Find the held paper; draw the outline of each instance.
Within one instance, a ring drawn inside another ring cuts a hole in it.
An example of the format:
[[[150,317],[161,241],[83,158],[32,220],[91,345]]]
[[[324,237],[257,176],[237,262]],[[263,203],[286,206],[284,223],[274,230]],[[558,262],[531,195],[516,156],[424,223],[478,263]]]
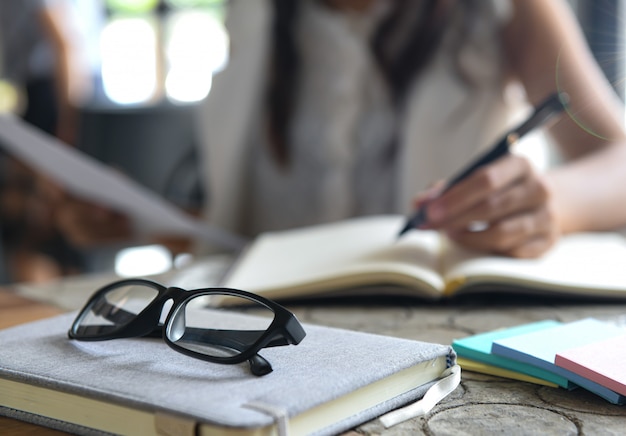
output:
[[[146,188],[102,163],[12,116],[2,115],[0,119],[0,146],[30,167],[53,180],[72,194],[125,214],[135,221],[144,232],[191,236],[230,250],[240,250],[246,242],[240,237],[210,225],[185,213]]]

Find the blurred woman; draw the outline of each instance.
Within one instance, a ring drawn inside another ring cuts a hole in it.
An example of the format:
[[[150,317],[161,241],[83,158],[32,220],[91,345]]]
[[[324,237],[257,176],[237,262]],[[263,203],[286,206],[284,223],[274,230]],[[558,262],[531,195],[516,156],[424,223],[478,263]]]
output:
[[[232,49],[228,67],[216,77],[200,118],[205,144],[203,160],[209,201],[205,216],[210,223],[249,236],[268,231],[339,220],[359,215],[409,212],[423,203],[427,209],[426,228],[441,230],[460,244],[475,249],[517,257],[536,257],[547,251],[563,233],[612,229],[626,225],[626,136],[621,124],[622,105],[593,59],[573,13],[565,0],[280,0],[254,1],[230,0],[227,21]],[[543,172],[515,153],[489,164],[441,196],[436,188],[418,192],[458,171],[482,147],[486,147],[521,119],[519,115],[558,90],[569,93],[571,109],[547,130],[565,163]],[[128,236],[90,220],[88,215],[68,206],[63,227],[74,240],[87,244]],[[482,222],[481,232],[471,225]]]

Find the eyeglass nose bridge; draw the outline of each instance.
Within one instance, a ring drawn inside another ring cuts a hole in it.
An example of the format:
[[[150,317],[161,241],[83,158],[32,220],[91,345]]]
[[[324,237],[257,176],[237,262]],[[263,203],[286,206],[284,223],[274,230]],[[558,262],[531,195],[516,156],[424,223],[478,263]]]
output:
[[[169,321],[175,310],[181,306],[181,302],[186,299],[185,290],[177,287],[170,287],[160,292],[153,302],[141,312],[141,317],[145,323],[151,325],[153,329],[145,334],[153,337],[165,337],[165,332],[164,327]],[[185,324],[184,311],[182,311],[182,318],[176,327],[175,333],[181,336],[184,334]]]

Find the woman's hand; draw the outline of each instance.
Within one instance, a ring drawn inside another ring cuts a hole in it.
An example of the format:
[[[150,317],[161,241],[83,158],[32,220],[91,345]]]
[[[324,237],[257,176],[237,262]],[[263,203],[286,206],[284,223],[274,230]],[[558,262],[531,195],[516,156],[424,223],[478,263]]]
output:
[[[423,228],[442,230],[454,241],[469,248],[520,258],[530,258],[539,256],[549,249],[557,240],[561,232],[552,202],[552,194],[546,179],[536,171],[525,158],[511,154],[479,170],[441,196],[437,196],[437,187],[416,198],[417,207],[425,205],[427,212],[427,221]]]
[[[131,223],[127,217],[117,212],[58,191],[55,195],[55,219],[57,227],[73,245],[84,248],[93,247],[98,245],[129,241],[133,235]]]
[[[129,218],[123,214],[88,201],[83,200],[68,194],[49,182],[46,186],[46,195],[53,200],[55,205],[54,212],[55,223],[60,232],[67,238],[70,243],[77,247],[84,248],[91,248],[114,243],[154,243],[163,245],[169,249],[173,255],[190,252],[192,248],[192,239],[182,236],[160,235],[146,235],[146,240],[138,241]],[[199,215],[199,211],[193,211],[192,214]]]

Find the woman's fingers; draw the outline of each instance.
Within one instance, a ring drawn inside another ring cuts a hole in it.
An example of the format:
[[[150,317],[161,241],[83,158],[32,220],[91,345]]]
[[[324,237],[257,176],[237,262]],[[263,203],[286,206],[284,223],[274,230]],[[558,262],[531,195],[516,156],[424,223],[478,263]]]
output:
[[[490,223],[489,227],[482,231],[475,232],[468,230],[447,233],[450,238],[461,245],[478,250],[515,257],[526,258],[538,256],[550,248],[558,238],[558,230],[554,223],[554,219],[547,206],[511,216],[499,221]]]
[[[67,196],[62,207],[57,208],[56,218],[58,227],[72,243],[78,246],[86,247],[104,243],[110,243],[128,239],[131,237],[132,231],[129,220],[124,216],[114,211],[102,208],[96,205],[73,198]]]
[[[472,219],[467,218],[470,212],[481,205],[489,207],[489,203],[497,200],[501,203],[505,201],[513,202],[513,199],[502,198],[498,199],[498,195],[512,186],[529,177],[529,174],[534,174],[534,170],[526,159],[518,156],[510,155],[498,160],[492,164],[480,169],[439,197],[428,203],[427,208],[428,223],[434,228],[446,227],[451,222],[459,223],[465,219],[469,223]],[[500,215],[497,211],[498,204],[494,204],[491,208],[491,215]]]
[[[546,203],[549,197],[549,192],[547,186],[540,178],[534,177],[529,177],[525,179],[522,179],[500,191],[494,193],[490,196],[470,209],[465,211],[461,214],[441,224],[440,228],[447,231],[453,231],[467,229],[472,223],[477,222],[488,224],[499,221],[513,215],[520,214],[524,212],[543,207]]]
[[[554,243],[559,232],[557,221],[551,210],[551,193],[543,177],[539,175],[525,158],[512,155],[503,158],[479,170],[441,196],[430,200],[424,200],[428,218],[426,227],[443,231],[460,244],[472,249],[518,257],[535,257],[543,253]]]

